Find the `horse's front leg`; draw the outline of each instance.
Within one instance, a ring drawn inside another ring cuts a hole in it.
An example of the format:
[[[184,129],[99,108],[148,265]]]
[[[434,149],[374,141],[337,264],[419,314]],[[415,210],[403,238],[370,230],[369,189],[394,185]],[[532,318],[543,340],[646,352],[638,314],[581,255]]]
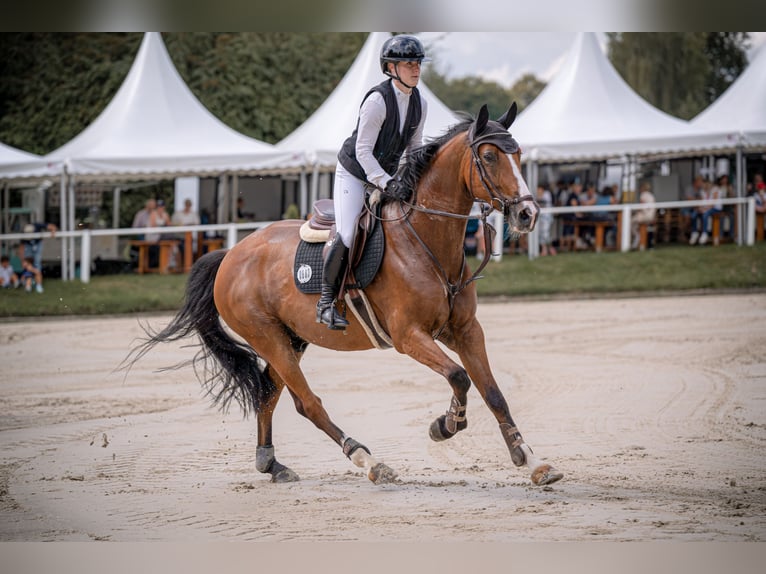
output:
[[[536,485],[544,485],[553,483],[564,477],[562,473],[536,456],[525,442],[510,413],[509,407],[492,374],[487,356],[483,331],[475,317],[466,328],[459,330],[460,336],[447,342],[448,346],[457,352],[471,379],[487,405],[498,421],[501,433],[509,450],[512,462],[517,466],[526,466],[531,469],[531,480]]]
[[[417,361],[445,377],[453,391],[449,407],[446,413],[436,418],[430,426],[429,435],[432,440],[439,442],[450,438],[467,427],[466,409],[467,403],[467,393],[471,385],[471,381],[465,369],[456,363],[443,352],[428,334],[421,331],[414,331],[407,334],[398,350],[408,355]]]

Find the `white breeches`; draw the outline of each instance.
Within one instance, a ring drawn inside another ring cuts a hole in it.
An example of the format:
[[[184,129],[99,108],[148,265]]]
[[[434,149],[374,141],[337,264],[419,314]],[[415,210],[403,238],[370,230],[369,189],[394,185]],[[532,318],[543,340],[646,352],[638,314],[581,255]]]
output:
[[[334,187],[334,203],[335,219],[337,232],[346,247],[351,247],[355,232],[355,222],[364,205],[365,183],[352,175],[338,163],[335,174]]]

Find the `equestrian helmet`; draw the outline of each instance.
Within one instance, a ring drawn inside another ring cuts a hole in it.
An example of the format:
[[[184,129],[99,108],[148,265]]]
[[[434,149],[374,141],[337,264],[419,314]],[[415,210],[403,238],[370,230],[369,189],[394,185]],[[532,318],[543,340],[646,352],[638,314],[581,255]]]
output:
[[[410,35],[400,34],[387,39],[381,48],[380,61],[382,72],[387,73],[386,66],[387,62],[417,61],[419,62],[430,61],[430,58],[426,57],[424,48],[422,42],[414,36]]]

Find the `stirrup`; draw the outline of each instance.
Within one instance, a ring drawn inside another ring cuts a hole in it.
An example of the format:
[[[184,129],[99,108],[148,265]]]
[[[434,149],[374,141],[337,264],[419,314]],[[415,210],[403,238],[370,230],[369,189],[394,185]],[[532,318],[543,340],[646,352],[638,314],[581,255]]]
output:
[[[317,323],[321,323],[327,325],[330,330],[344,330],[349,324],[345,317],[338,313],[333,302],[332,304],[323,308],[317,307],[316,320]]]

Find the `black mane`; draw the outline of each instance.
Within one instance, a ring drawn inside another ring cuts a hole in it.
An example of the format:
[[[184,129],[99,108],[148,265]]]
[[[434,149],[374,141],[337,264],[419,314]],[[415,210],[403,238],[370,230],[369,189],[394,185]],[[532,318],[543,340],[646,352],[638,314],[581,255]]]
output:
[[[440,136],[429,140],[422,146],[414,149],[407,157],[405,163],[398,169],[398,175],[406,188],[413,192],[423,174],[430,165],[437,152],[448,142],[459,133],[468,131],[475,118],[466,113],[457,113],[462,119],[458,123],[451,126]]]

